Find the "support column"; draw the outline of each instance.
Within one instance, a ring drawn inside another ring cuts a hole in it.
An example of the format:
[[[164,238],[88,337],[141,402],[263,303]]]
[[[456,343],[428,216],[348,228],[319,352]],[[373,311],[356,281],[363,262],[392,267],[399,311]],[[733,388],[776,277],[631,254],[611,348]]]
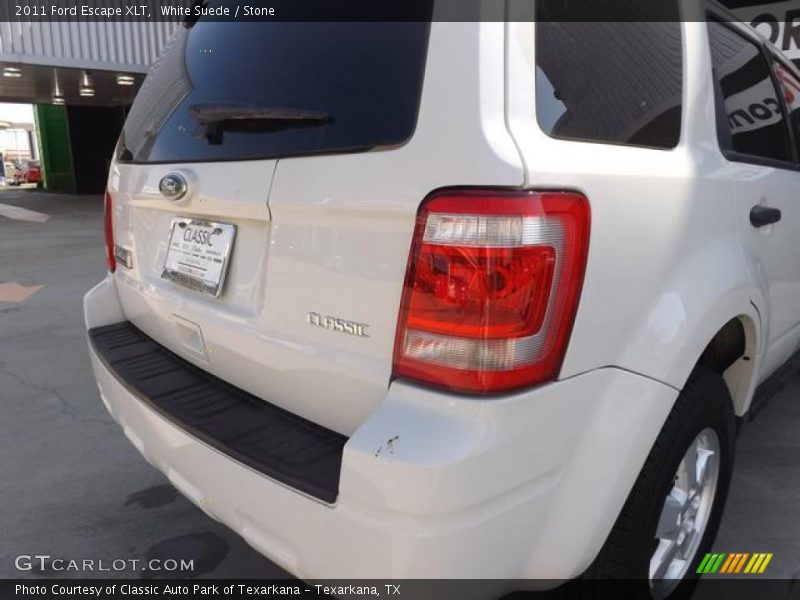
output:
[[[39,145],[39,154],[45,190],[70,193],[75,193],[75,180],[70,140],[70,135],[66,107],[60,105],[38,104],[33,107]]]

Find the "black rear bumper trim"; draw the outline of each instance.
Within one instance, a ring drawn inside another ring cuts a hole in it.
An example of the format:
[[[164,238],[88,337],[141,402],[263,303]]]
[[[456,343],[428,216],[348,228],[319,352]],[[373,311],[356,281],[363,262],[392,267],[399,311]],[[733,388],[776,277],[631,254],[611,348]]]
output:
[[[333,503],[337,499],[343,450],[348,438],[260,399],[204,371],[178,356],[148,337],[128,321],[92,329],[87,333],[96,354],[120,382],[138,398],[183,430],[241,463],[290,487],[328,503]]]

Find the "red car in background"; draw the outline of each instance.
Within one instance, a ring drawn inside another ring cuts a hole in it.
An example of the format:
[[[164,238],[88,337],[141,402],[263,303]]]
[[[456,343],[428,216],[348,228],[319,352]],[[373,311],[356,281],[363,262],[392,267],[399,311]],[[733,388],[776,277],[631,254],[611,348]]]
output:
[[[13,179],[9,181],[10,185],[30,184],[34,183],[38,185],[41,183],[41,170],[40,161],[36,160],[23,160],[15,162],[15,170]]]

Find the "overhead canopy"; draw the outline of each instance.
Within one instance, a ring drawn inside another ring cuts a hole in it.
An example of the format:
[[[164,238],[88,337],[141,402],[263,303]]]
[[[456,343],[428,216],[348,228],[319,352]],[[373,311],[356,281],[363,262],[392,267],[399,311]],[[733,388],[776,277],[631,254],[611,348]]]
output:
[[[177,23],[151,22],[4,22],[0,21],[0,102],[20,102],[42,104],[61,104],[95,106],[116,106],[130,104],[147,71],[173,33]]]
[[[104,71],[4,62],[0,61],[0,102],[19,102],[37,104],[61,104],[93,106],[108,106],[127,105],[131,103],[145,76],[141,73],[134,73],[122,71]]]

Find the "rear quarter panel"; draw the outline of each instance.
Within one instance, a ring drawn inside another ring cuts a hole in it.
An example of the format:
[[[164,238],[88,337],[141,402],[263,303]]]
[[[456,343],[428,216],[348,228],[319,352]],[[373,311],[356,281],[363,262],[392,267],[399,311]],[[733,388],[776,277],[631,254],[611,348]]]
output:
[[[763,292],[754,282],[739,245],[733,188],[733,170],[722,156],[716,141],[713,89],[705,23],[683,23],[684,49],[684,78],[682,132],[679,146],[670,151],[557,140],[546,136],[535,122],[534,27],[531,23],[509,25],[509,124],[526,164],[526,187],[575,189],[586,194],[591,204],[592,224],[587,271],[577,317],[560,377],[565,378],[611,364],[650,377],[680,390],[707,344],[727,321],[740,315],[747,319],[756,339],[749,349],[754,350],[761,334],[757,306],[763,302]],[[737,383],[736,411],[745,411],[755,379],[745,377]]]

